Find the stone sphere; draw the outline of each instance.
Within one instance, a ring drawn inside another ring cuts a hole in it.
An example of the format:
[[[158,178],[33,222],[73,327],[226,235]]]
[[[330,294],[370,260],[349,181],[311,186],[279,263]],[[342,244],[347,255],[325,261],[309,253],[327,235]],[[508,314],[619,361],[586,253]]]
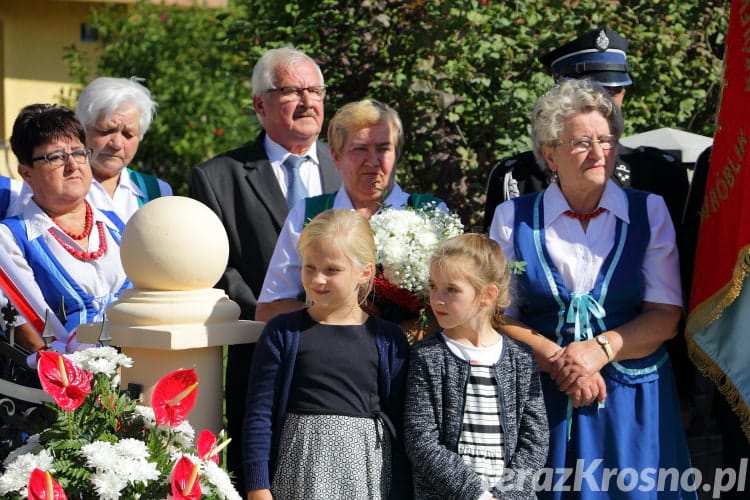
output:
[[[177,196],[165,196],[148,202],[134,214],[125,226],[120,247],[122,264],[126,274],[137,289],[170,291],[206,289],[214,287],[224,271],[228,261],[229,249],[228,239],[222,223],[213,211],[203,204],[190,198]]]

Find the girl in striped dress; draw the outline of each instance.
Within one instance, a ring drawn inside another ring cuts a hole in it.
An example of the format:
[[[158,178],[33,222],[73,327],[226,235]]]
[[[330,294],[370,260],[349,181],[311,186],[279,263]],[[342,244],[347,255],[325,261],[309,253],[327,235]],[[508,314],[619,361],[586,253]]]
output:
[[[533,477],[545,463],[548,444],[548,428],[538,372],[532,350],[502,333],[502,313],[508,304],[509,273],[502,251],[497,243],[480,234],[466,234],[444,242],[432,258],[430,272],[430,305],[443,332],[422,341],[411,349],[404,419],[405,447],[413,468],[416,499],[451,499],[534,498]]]

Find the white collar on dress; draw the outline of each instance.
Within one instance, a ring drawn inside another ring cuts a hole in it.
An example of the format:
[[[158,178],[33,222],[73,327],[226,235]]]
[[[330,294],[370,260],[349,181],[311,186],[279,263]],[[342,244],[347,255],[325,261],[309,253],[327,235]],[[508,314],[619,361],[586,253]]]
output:
[[[408,203],[409,195],[402,190],[398,184],[394,181],[391,190],[384,203],[383,206],[403,209]],[[334,202],[334,206],[344,208],[354,209],[353,204],[344,187],[343,186],[338,191]]]
[[[627,197],[624,190],[618,186],[611,179],[606,182],[599,206],[605,208],[618,218],[622,219],[625,223],[629,223],[629,217]],[[571,210],[558,184],[553,182],[545,189],[543,197],[545,227],[552,224],[556,218],[560,217],[566,210]]]
[[[21,216],[25,221],[27,236],[28,240],[33,240],[49,230],[50,228],[55,226],[54,222],[37,204],[32,198],[22,209]],[[112,221],[89,202],[91,205],[94,222],[102,222],[109,228],[117,230],[117,226]]]
[[[147,194],[142,191],[138,185],[133,182],[130,176],[130,170],[126,167],[121,170],[116,190],[126,190],[132,192],[134,196],[141,198],[145,198]],[[110,197],[101,183],[94,178],[93,178],[90,190],[95,189],[108,197]]]

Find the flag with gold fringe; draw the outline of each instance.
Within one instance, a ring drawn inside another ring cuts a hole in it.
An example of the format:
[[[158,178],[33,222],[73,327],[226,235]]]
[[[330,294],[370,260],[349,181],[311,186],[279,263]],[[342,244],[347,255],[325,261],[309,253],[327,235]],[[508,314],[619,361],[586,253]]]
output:
[[[740,418],[744,432],[750,440],[750,192],[750,113],[748,107],[750,100],[750,0],[732,1],[726,43],[723,85],[718,120],[702,204],[686,333],[689,352],[692,360],[704,374],[714,381]]]

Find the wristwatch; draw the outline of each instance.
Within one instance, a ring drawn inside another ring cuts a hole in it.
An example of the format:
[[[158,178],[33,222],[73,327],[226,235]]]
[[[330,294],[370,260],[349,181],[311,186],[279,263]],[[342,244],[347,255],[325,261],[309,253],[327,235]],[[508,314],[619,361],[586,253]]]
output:
[[[611,346],[608,339],[605,335],[601,334],[595,337],[598,344],[602,347],[606,354],[609,362],[612,362],[614,359],[614,354]]]

